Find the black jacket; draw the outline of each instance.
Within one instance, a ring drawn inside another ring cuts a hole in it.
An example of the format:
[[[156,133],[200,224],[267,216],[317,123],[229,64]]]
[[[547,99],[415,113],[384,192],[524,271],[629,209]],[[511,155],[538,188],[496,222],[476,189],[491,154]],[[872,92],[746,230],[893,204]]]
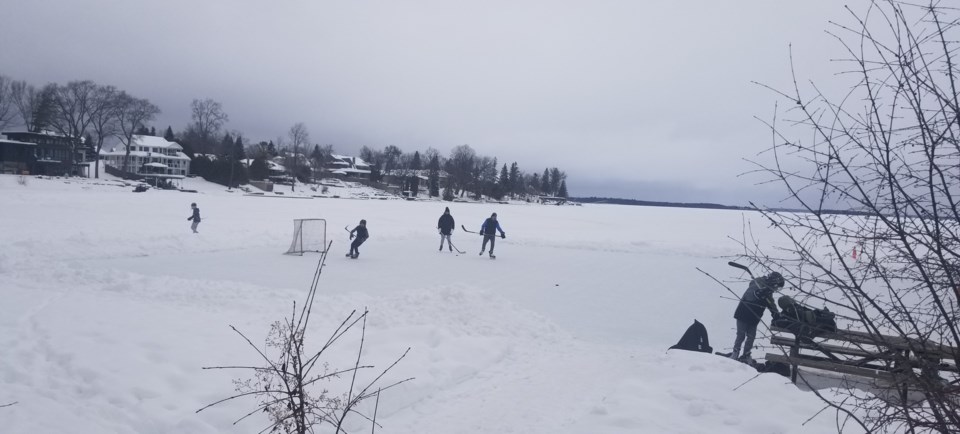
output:
[[[452,231],[455,227],[455,223],[454,219],[451,214],[445,213],[438,219],[438,227],[443,235],[450,235]]]
[[[774,288],[766,283],[766,277],[760,277],[755,279],[749,284],[748,288],[742,296],[734,314],[734,318],[752,325],[759,324],[765,309],[769,309],[774,315],[779,314],[773,299]]]
[[[366,226],[358,225],[351,231],[351,235],[355,234],[356,238],[359,240],[365,240],[370,237]]]
[[[188,218],[188,220],[191,220],[197,223],[201,222],[200,211],[198,207],[197,208],[193,208],[193,212],[191,217]]]

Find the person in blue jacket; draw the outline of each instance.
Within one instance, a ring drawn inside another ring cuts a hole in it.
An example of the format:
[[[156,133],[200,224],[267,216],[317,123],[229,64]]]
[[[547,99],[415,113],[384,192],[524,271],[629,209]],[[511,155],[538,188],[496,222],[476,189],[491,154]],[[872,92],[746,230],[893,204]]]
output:
[[[489,254],[490,258],[495,258],[494,253],[495,240],[497,231],[500,231],[501,238],[505,238],[505,233],[500,226],[497,217],[497,213],[492,213],[492,215],[483,222],[480,229],[480,233],[483,237],[482,249],[479,255],[483,255],[486,250],[486,246],[489,241],[490,245],[490,249]]]

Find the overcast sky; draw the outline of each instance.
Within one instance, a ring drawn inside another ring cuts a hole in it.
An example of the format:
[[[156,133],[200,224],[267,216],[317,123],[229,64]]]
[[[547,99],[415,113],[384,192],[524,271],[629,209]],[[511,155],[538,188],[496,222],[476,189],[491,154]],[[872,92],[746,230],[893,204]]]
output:
[[[750,200],[775,205],[780,191],[754,185],[758,178],[737,176],[752,167],[743,161],[769,146],[771,135],[755,117],[770,118],[776,97],[751,80],[785,88],[790,82],[790,43],[801,80],[829,78],[839,45],[825,32],[829,20],[849,20],[841,2],[833,0],[537,1],[367,0],[0,0],[0,74],[39,85],[81,79],[111,84],[155,103],[164,111],[154,126],[182,130],[189,121],[189,102],[196,97],[219,100],[231,118],[227,127],[255,140],[283,137],[294,123],[305,122],[313,143],[333,145],[336,152],[354,154],[364,145],[379,148],[393,144],[406,152],[434,147],[446,155],[455,145],[468,144],[478,152],[535,173],[554,166],[566,171],[571,195],[744,204]]]

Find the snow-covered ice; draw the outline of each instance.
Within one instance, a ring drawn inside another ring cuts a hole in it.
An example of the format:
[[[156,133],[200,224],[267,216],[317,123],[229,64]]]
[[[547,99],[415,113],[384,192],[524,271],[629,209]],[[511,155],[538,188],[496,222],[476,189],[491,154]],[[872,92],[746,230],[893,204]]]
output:
[[[384,394],[378,411],[379,433],[449,434],[454,433],[819,433],[835,431],[834,415],[829,410],[803,424],[824,407],[818,399],[775,374],[760,375],[744,365],[712,355],[668,350],[695,318],[707,325],[713,347],[722,351],[732,344],[734,300],[696,267],[729,281],[743,277],[725,264],[746,221],[761,221],[758,215],[731,211],[595,205],[557,206],[315,198],[308,200],[245,196],[193,178],[184,182],[199,193],[151,190],[136,194],[115,179],[29,179],[25,187],[13,176],[0,176],[0,224],[5,229],[0,254],[0,404],[17,403],[0,409],[0,433],[186,433],[257,432],[267,424],[261,414],[231,426],[233,421],[254,408],[254,401],[237,400],[197,413],[198,408],[231,394],[236,372],[201,370],[204,366],[256,363],[256,355],[228,326],[235,326],[260,345],[272,321],[282,320],[305,295],[319,255],[286,256],[294,218],[326,218],[333,249],[321,279],[310,334],[321,340],[352,310],[370,309],[364,360],[383,368],[410,347],[410,354],[390,374],[391,379],[416,378]],[[491,212],[497,212],[508,238],[496,240],[497,261],[478,256],[480,237],[457,230],[452,240],[466,255],[437,250],[436,220],[448,205],[457,223],[475,231]],[[354,224],[366,218],[371,235],[357,261],[343,258],[349,243],[344,226]],[[349,340],[328,356],[332,366],[348,366],[357,353]],[[190,202],[198,203],[203,219],[195,236],[189,229]],[[348,188],[334,187],[342,197],[357,196]],[[737,292],[747,283],[734,282]]]

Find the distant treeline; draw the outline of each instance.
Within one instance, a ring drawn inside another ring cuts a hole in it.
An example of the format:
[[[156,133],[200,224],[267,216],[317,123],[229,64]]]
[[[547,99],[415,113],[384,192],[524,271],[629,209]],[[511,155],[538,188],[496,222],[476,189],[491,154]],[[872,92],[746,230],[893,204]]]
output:
[[[586,197],[588,198],[569,198],[572,200],[583,203],[612,204],[642,206],[671,207],[686,208],[716,209],[737,210],[756,210],[755,208],[747,206],[736,206],[707,203],[692,203],[672,202],[650,201],[616,198]],[[866,216],[873,215],[873,213],[853,210],[823,209],[818,214],[855,215]],[[802,209],[780,208],[764,208],[763,211],[778,212],[811,213],[816,214],[818,213]]]
[[[746,210],[752,209],[747,207],[725,205],[709,203],[692,203],[672,202],[650,201],[616,198],[586,197],[588,198],[570,198],[573,200],[583,203],[616,204],[623,205],[646,206],[669,207],[692,208],[717,209]]]

